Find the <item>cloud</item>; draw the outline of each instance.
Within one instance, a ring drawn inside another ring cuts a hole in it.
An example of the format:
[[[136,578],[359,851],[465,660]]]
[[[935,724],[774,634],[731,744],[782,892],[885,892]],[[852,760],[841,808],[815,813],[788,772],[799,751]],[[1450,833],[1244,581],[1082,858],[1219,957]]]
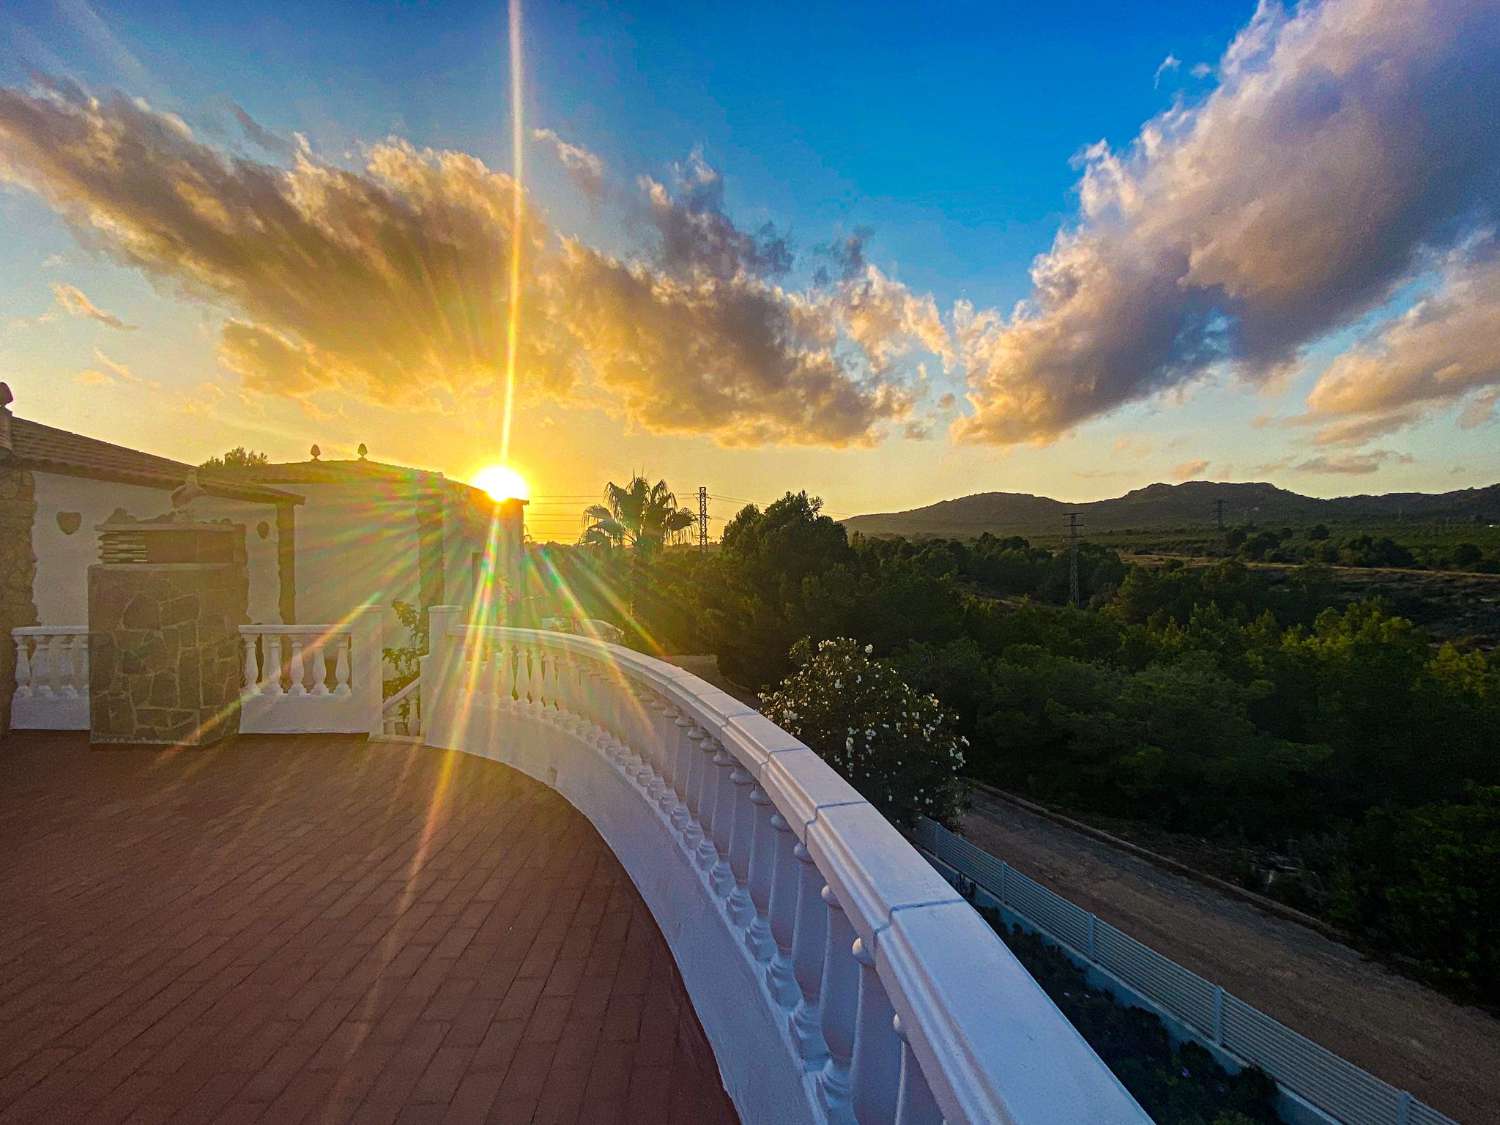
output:
[[[1468,401],[1460,419],[1471,424],[1488,417],[1500,388],[1500,247],[1492,237],[1458,251],[1440,272],[1435,290],[1403,313],[1380,324],[1358,344],[1333,360],[1308,396],[1309,420],[1335,419],[1318,432],[1319,442],[1355,440],[1390,432],[1418,421],[1429,410]]]
[[[1087,419],[1197,380],[1217,367],[1257,382],[1281,372],[1310,343],[1368,313],[1420,272],[1433,249],[1455,245],[1494,216],[1500,201],[1500,138],[1492,108],[1500,102],[1500,7],[1482,0],[1415,0],[1394,6],[1373,0],[1329,0],[1287,11],[1265,2],[1220,60],[1218,85],[1197,105],[1176,105],[1146,124],[1128,150],[1118,154],[1102,142],[1083,152],[1079,216],[1032,265],[1032,294],[1009,316],[964,309],[959,331],[973,413],[954,424],[957,439],[1001,444],[1054,439]]]
[[[51,287],[57,307],[71,316],[89,318],[117,330],[126,331],[134,331],[138,326],[126,323],[121,318],[98,307],[78,287],[64,283],[54,283]]]
[[[1164,74],[1180,69],[1182,62],[1174,55],[1169,53],[1156,68],[1153,77],[1153,86],[1158,88]]]
[[[639,181],[646,198],[648,218],[659,238],[658,261],[664,270],[677,276],[704,275],[725,279],[741,274],[780,278],[791,270],[792,252],[788,241],[768,222],[753,234],[740,230],[724,211],[724,180],[696,148],[685,162],[674,166],[671,188],[647,176]]]
[[[81,242],[145,273],[161,289],[221,312],[217,355],[251,393],[291,397],[305,407],[326,391],[404,409],[461,410],[492,401],[504,371],[509,249],[521,239],[519,395],[595,405],[653,432],[703,435],[723,444],[869,445],[909,422],[925,388],[904,358],[929,349],[947,361],[952,354],[934,301],[912,293],[873,265],[830,286],[796,290],[779,283],[793,263],[790,244],[768,224],[748,234],[726,214],[722,177],[696,152],[665,183],[644,179],[637,212],[647,238],[636,255],[615,256],[551,231],[527,199],[519,229],[512,224],[513,180],[464,153],[418,149],[394,137],[365,149],[360,168],[334,167],[301,143],[287,168],[223,154],[138,101],[52,84],[33,92],[0,89],[0,177],[34,190],[71,225]]]
[[[83,370],[75,376],[75,381],[83,385],[96,387],[126,385],[141,387],[153,390],[160,390],[162,386],[159,380],[142,378],[134,373],[129,366],[111,358],[100,349],[94,348],[94,356],[98,367]]]
[[[1200,478],[1211,465],[1211,461],[1204,459],[1197,459],[1182,463],[1172,468],[1170,475],[1178,481]]]
[[[533,129],[533,139],[549,145],[575,185],[591,200],[597,202],[603,197],[605,172],[602,158],[587,149],[563,140],[553,129]]]
[[[1212,75],[1214,71],[1212,65],[1205,62],[1201,62],[1194,65],[1190,71],[1191,76],[1196,79],[1204,79]]]
[[[1363,475],[1372,474],[1388,463],[1409,464],[1415,459],[1411,456],[1387,450],[1376,450],[1339,456],[1320,455],[1298,463],[1295,467],[1295,471],[1324,474]]]
[[[231,110],[248,140],[267,152],[289,160],[296,151],[296,145],[259,124],[239,104],[233,104]]]

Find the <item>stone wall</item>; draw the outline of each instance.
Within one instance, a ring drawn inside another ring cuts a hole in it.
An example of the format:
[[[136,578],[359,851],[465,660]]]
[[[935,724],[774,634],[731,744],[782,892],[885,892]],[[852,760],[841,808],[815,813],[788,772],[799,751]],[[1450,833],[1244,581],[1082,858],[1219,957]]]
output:
[[[32,525],[35,517],[34,478],[31,471],[0,463],[0,735],[9,729],[10,706],[15,686],[15,648],[10,635],[11,629],[38,624],[33,592],[36,561],[32,546]]]
[[[99,564],[89,568],[91,743],[97,745],[206,745],[235,732],[239,723],[242,650],[238,625],[248,622],[248,578],[244,563]]]

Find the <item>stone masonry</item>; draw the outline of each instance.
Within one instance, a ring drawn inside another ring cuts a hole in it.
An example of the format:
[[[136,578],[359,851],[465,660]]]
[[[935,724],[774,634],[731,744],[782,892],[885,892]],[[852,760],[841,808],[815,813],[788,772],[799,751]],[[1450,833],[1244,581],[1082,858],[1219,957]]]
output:
[[[89,572],[90,676],[91,743],[95,745],[208,745],[238,730],[242,656],[238,626],[248,621],[248,577],[244,559],[243,528],[234,526],[238,541],[229,562],[135,562],[94,565]]]
[[[37,612],[33,597],[33,584],[36,567],[31,535],[36,508],[34,497],[34,479],[31,472],[2,462],[6,453],[0,449],[0,735],[8,731],[11,702],[15,687],[15,648],[10,635],[12,629],[37,624]]]

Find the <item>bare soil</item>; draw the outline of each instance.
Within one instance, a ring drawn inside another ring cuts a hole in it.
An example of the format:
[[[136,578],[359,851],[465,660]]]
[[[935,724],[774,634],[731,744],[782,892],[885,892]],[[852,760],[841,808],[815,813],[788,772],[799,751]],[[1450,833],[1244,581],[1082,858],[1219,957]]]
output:
[[[1460,1005],[1303,926],[1264,913],[1253,906],[1076,831],[978,791],[962,828],[969,839],[1081,906],[1345,1058],[1463,1122],[1500,1121],[1500,1021],[1479,1010]]]

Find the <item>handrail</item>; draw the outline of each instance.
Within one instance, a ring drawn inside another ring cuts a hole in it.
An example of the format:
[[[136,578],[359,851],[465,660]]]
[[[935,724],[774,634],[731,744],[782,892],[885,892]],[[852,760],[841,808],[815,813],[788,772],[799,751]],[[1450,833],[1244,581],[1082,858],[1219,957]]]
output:
[[[424,676],[425,741],[506,761],[552,785],[590,817],[637,883],[675,955],[732,1097],[746,1120],[949,1122],[1138,1122],[1148,1118],[973,909],[880,814],[811,750],[750,707],[678,667],[606,642],[568,634],[458,624],[456,607],[432,608],[433,653]]]
[[[410,697],[417,694],[420,699],[421,678],[419,676],[382,702],[382,713],[392,710],[398,704],[405,702]]]
[[[38,625],[33,626],[16,627],[11,630],[12,637],[61,636],[70,636],[87,635],[90,628],[86,625]]]
[[[256,636],[274,635],[283,636],[305,636],[318,637],[330,635],[345,635],[351,633],[353,627],[347,623],[335,623],[331,624],[286,625],[266,624],[245,624],[237,627],[241,635]]]

